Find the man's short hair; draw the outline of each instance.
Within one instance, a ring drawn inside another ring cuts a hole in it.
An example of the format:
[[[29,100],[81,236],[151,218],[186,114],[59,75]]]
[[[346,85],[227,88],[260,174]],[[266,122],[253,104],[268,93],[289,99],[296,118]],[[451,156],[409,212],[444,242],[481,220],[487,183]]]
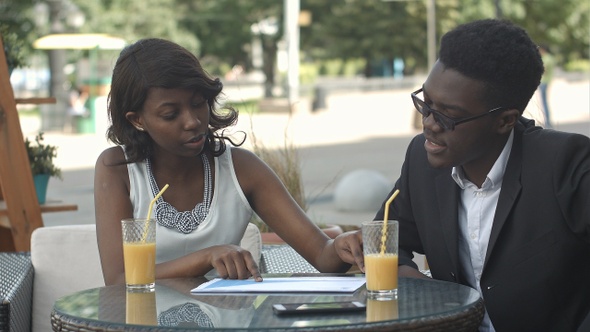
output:
[[[485,19],[464,24],[457,27],[444,35],[441,40],[439,60],[446,68],[455,70],[468,77],[483,82],[486,90],[482,96],[484,102],[489,108],[498,107],[507,107],[516,108],[522,113],[538,87],[544,70],[542,60],[537,46],[531,39],[525,30],[506,20],[492,19]]]

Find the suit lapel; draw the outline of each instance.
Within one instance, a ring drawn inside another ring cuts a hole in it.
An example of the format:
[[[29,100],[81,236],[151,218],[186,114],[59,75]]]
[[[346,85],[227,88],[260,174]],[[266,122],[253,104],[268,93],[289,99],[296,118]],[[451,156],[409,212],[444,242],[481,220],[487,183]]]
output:
[[[444,240],[448,249],[448,253],[455,272],[457,275],[458,267],[458,212],[458,194],[459,188],[450,175],[450,170],[448,170],[448,174],[441,174],[436,177],[436,193],[437,195],[439,212],[444,236]]]
[[[522,145],[523,127],[517,125],[515,129],[514,141],[509,159],[503,179],[502,186],[495,213],[491,232],[488,246],[484,263],[484,271],[486,266],[503,227],[513,206],[515,203],[521,191],[522,151]]]

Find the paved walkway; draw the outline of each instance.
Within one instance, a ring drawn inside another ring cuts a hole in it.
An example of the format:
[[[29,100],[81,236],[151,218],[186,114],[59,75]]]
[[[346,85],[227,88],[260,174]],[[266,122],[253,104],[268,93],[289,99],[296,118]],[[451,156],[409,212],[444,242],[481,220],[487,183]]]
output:
[[[308,213],[313,220],[319,223],[331,223],[355,225],[372,218],[376,211],[361,211],[353,212],[339,211],[335,208],[333,200],[334,187],[342,177],[353,170],[362,169],[374,170],[382,174],[393,183],[399,174],[408,142],[418,131],[412,127],[413,108],[409,95],[412,89],[400,89],[391,91],[369,92],[354,91],[329,95],[327,99],[327,109],[319,112],[310,112],[310,100],[303,100],[298,111],[290,117],[284,113],[263,113],[252,116],[242,113],[236,129],[250,132],[252,128],[258,138],[268,147],[281,146],[285,141],[285,137],[299,149],[304,187],[310,203]],[[47,143],[59,145],[57,163],[63,170],[64,180],[51,179],[47,198],[78,204],[80,210],[73,212],[47,213],[43,215],[45,226],[94,223],[93,181],[95,160],[100,152],[108,146],[103,133],[93,134],[67,134],[50,132],[45,135]],[[588,78],[572,81],[557,78],[550,89],[550,101],[556,129],[581,133],[590,136],[590,82]],[[527,110],[527,116],[542,120],[542,114],[538,106],[540,101],[536,96]],[[26,119],[21,120],[24,134],[28,136],[35,135],[39,125]]]

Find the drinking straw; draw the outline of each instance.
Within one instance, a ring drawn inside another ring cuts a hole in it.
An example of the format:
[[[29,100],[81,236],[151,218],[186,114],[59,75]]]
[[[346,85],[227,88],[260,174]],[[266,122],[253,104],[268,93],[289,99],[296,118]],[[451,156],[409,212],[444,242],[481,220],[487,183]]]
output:
[[[166,184],[154,198],[150,202],[147,216],[146,220],[146,224],[144,228],[144,233],[142,238],[142,242],[145,243],[146,241],[148,231],[149,227],[149,222],[151,215],[153,207],[153,206],[158,198],[163,195],[163,194],[169,186],[169,184]]]
[[[385,252],[385,248],[386,248],[385,242],[387,237],[387,227],[388,221],[389,207],[391,203],[399,193],[399,189],[396,189],[396,190],[387,201],[385,205],[384,215],[384,219],[382,231],[381,244],[381,254],[382,256]]]
[[[153,206],[158,198],[163,195],[163,194],[169,186],[169,184],[166,184],[154,198],[150,202],[148,211],[147,218],[149,221],[152,212]]]

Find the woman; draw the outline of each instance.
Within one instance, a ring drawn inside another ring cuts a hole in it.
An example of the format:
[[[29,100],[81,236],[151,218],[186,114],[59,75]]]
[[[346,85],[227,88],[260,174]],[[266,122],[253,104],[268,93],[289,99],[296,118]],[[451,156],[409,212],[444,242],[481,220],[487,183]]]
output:
[[[125,282],[120,221],[125,218],[147,216],[150,202],[166,183],[170,186],[154,206],[153,215],[158,220],[157,237],[156,278],[203,276],[213,269],[220,277],[238,279],[253,277],[261,282],[259,270],[250,253],[238,246],[253,211],[315,267],[322,272],[345,272],[354,262],[362,267],[362,251],[359,233],[345,233],[332,241],[314,225],[292,198],[272,170],[254,154],[238,147],[242,144],[224,135],[223,130],[237,122],[237,111],[228,106],[222,113],[216,109],[218,96],[223,88],[219,79],[213,79],[204,71],[196,57],[187,50],[169,41],[154,38],[141,40],[125,48],[121,53],[114,68],[108,106],[108,113],[112,123],[107,132],[108,139],[118,145],[105,150],[97,159],[95,173],[95,204],[98,242],[104,278],[107,285]]]

